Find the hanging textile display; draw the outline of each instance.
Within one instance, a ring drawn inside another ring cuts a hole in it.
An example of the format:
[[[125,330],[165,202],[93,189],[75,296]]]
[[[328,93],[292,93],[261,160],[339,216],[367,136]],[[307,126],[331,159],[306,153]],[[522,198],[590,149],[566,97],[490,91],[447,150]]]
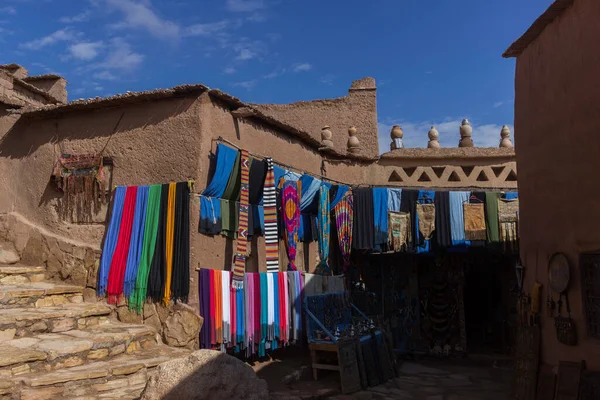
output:
[[[137,193],[137,187],[127,187],[122,218],[120,226],[119,235],[113,256],[108,277],[107,291],[109,304],[116,304],[118,297],[123,293],[123,285],[126,267],[127,258],[129,250]]]
[[[146,213],[148,198],[149,186],[139,186],[137,190],[137,194],[135,210],[129,250],[127,261],[123,291],[124,296],[129,297],[134,289],[143,247]]]
[[[374,243],[376,248],[381,251],[385,250],[384,248],[388,241],[388,189],[384,188],[372,188],[374,209]]]
[[[498,198],[498,205],[499,238],[502,243],[505,251],[515,252],[518,251],[518,231],[519,203],[518,199],[514,200],[509,200]]]
[[[444,248],[452,246],[451,225],[450,218],[450,205],[449,192],[443,191],[436,192],[434,202],[436,210],[435,219],[435,230],[436,234],[435,237],[437,246]]]
[[[200,196],[200,212],[201,216],[199,220],[199,233],[210,235],[217,235],[221,233],[222,229],[221,204],[221,200],[217,198],[213,198],[202,196]]]
[[[463,205],[464,211],[465,236],[466,240],[486,240],[485,212],[483,203],[477,204],[465,203]]]
[[[174,217],[175,223],[173,253],[171,289],[171,295],[174,300],[180,300],[187,303],[189,292],[189,268],[190,246],[189,221],[190,189],[188,182],[178,182],[176,185],[175,208],[175,213]]]
[[[500,198],[500,192],[486,192],[485,195],[486,226],[487,234],[487,239],[489,243],[497,243],[501,240],[499,238],[498,211],[498,202]]]
[[[265,239],[267,272],[275,272],[279,270],[279,266],[278,247],[279,243],[278,236],[278,229],[276,197],[274,176],[273,169],[273,162],[271,158],[267,158],[267,174],[265,180],[263,199],[264,210]]]
[[[108,184],[104,169],[102,156],[94,154],[62,154],[57,160],[53,169],[52,175],[58,189],[62,191],[65,195],[62,206],[63,217],[67,217],[71,218],[73,222],[92,222],[92,212],[100,209],[100,204],[106,203],[107,199],[106,193]]]
[[[415,206],[416,212],[416,217],[415,219],[416,227],[414,235],[414,242],[417,253],[424,253],[429,252],[431,248],[431,244],[430,240],[435,229],[435,207],[434,203],[435,195],[434,191],[421,190],[418,192],[417,203]]]
[[[321,185],[319,192],[319,204],[318,227],[319,258],[320,260],[316,270],[322,274],[331,274],[331,270],[328,263],[329,253],[330,231],[330,213],[329,190],[325,185]]]
[[[330,208],[333,209],[343,198],[349,189],[349,187],[347,186],[341,185],[332,186],[330,190]]]
[[[103,247],[103,251],[98,274],[98,281],[97,296],[103,296],[105,294],[108,281],[108,276],[113,256],[118,240],[126,191],[126,187],[117,187],[115,190],[111,219],[107,230],[106,237]]]
[[[470,192],[458,191],[449,192],[451,220],[451,233],[453,246],[468,245],[465,237],[464,222],[464,211],[463,204],[468,203]]]
[[[143,310],[143,305],[146,299],[150,266],[152,262],[156,246],[159,223],[162,185],[150,185],[148,193],[148,198],[142,248],[138,270],[134,291],[129,299],[129,308],[141,314]]]
[[[255,205],[261,204],[263,197],[263,193],[264,187],[268,166],[266,161],[264,160],[253,159],[250,167],[249,184],[249,200],[250,204]]]
[[[289,262],[288,269],[294,271],[298,270],[295,264],[296,256],[296,248],[298,240],[298,231],[300,222],[299,195],[301,192],[301,182],[285,181],[282,190],[282,213],[285,230],[285,241],[287,249],[287,253]]]
[[[390,211],[388,214],[389,220],[388,228],[389,232],[388,240],[389,242],[389,247],[395,252],[405,251],[407,247],[408,243],[412,241],[411,221],[409,213],[397,212]]]
[[[334,208],[336,228],[337,232],[340,251],[343,261],[343,271],[346,272],[350,265],[350,259],[353,237],[353,224],[354,220],[353,211],[354,213],[353,204],[353,195],[351,190],[347,190],[342,199],[338,202]]]
[[[247,150],[241,150],[241,181],[240,192],[239,221],[238,236],[236,246],[236,250],[232,280],[232,287],[239,289],[243,289],[244,285],[244,278],[248,239],[248,225],[249,203],[249,172],[250,162],[249,155]]]
[[[388,193],[388,211],[400,212],[402,193],[402,189],[390,188],[387,189]]]
[[[374,214],[373,189],[369,188],[359,188],[354,190],[353,191],[354,218],[353,225],[353,246],[355,249],[370,250],[374,247]]]
[[[419,195],[419,191],[411,189],[404,189],[402,193],[400,209],[401,212],[406,213],[410,216],[410,223],[411,233],[409,242],[407,244],[407,251],[415,251],[415,243],[418,238],[416,235],[418,232],[418,228],[416,210],[416,206]]]
[[[166,263],[165,278],[163,298],[163,304],[168,305],[171,293],[171,283],[172,277],[174,240],[175,220],[175,207],[176,187],[176,183],[170,183],[169,186],[166,223],[166,244],[165,251]]]
[[[147,295],[155,302],[161,301],[164,290],[164,285],[166,270],[166,236],[167,214],[169,191],[169,184],[162,184],[161,189],[158,224],[156,239],[155,249],[150,268],[147,291]]]
[[[430,240],[435,229],[435,216],[436,210],[434,204],[417,204],[416,207],[419,225],[418,228],[420,233],[423,237],[424,240]]]

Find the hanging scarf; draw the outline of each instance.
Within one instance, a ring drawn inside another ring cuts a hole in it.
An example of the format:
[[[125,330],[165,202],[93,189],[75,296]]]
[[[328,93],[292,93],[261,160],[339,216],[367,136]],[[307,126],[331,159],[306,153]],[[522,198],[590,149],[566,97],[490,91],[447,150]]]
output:
[[[485,192],[485,200],[486,222],[487,238],[489,243],[496,243],[496,244],[500,241],[499,234],[498,211],[498,201],[500,197],[500,192]]]
[[[329,191],[325,185],[320,186],[319,199],[318,231],[319,253],[320,262],[316,268],[323,274],[332,274],[328,264],[330,233],[330,212]]]
[[[216,165],[214,174],[210,182],[202,194],[207,197],[222,198],[230,178],[234,169],[234,165],[238,155],[238,151],[232,148],[219,143],[217,146],[215,158],[216,158]]]
[[[169,186],[167,213],[166,236],[166,245],[165,249],[166,261],[166,271],[163,298],[163,304],[168,306],[171,296],[171,286],[173,262],[174,241],[175,221],[175,207],[176,187],[176,183],[170,183]]]
[[[258,344],[262,341],[261,332],[261,310],[263,299],[261,293],[261,278],[259,273],[254,273],[253,282],[254,303],[253,316],[253,327],[254,333],[253,337],[254,341],[253,354],[255,354],[258,349]]]
[[[127,187],[118,240],[113,257],[109,273],[107,291],[109,304],[116,304],[118,296],[122,294],[127,258],[129,250],[135,209],[135,205],[137,194],[137,187]]]
[[[430,240],[435,229],[435,207],[434,203],[436,191],[419,190],[416,207],[416,218],[415,241],[417,253],[424,253],[429,252],[431,243]]]
[[[266,342],[268,335],[268,308],[269,310],[268,301],[268,292],[267,273],[260,273],[260,296],[261,300],[260,307],[260,335],[261,339],[259,345],[258,351],[258,355],[262,357],[266,355]]]
[[[247,252],[248,234],[249,197],[249,174],[250,160],[247,150],[241,150],[241,179],[240,194],[239,217],[239,225],[233,273],[232,284],[236,289],[242,289],[244,286],[244,277]]]
[[[274,178],[273,163],[272,158],[267,158],[267,173],[264,186],[264,224],[267,272],[275,272],[279,270],[278,229],[277,214],[275,184]]]
[[[237,343],[237,302],[236,293],[237,293],[236,289],[232,288],[229,283],[230,290],[230,294],[231,316],[231,333],[230,331],[231,342],[234,347]]]
[[[217,343],[216,330],[216,310],[217,306],[215,296],[215,290],[216,292],[215,283],[215,270],[209,270],[209,282],[210,304],[210,309],[209,307],[210,315],[210,339],[211,349]]]
[[[309,175],[305,174],[299,180],[300,184],[303,189],[299,201],[299,205],[301,210],[305,210],[310,206],[319,190],[319,188],[321,185],[321,181]]]
[[[388,189],[384,188],[375,188],[372,190],[374,210],[374,243],[381,251],[388,240]]]
[[[297,182],[285,181],[282,190],[282,208],[283,220],[285,227],[285,239],[289,263],[288,268],[290,270],[298,270],[295,264],[296,254],[296,250],[298,238],[298,232],[300,221],[299,199]]]
[[[436,234],[435,236],[437,245],[441,248],[451,247],[452,245],[450,214],[450,205],[449,192],[445,191],[441,191],[435,193],[435,226]]]
[[[349,189],[349,187],[347,186],[340,185],[336,187],[335,186],[331,189],[335,188],[335,193],[334,197],[330,191],[330,199],[333,198],[330,203],[330,206],[332,210],[343,198]]]
[[[199,275],[199,280],[200,292],[199,296],[200,304],[200,316],[204,318],[200,333],[200,348],[205,349],[210,349],[210,288],[209,277],[210,271],[206,269],[201,269]]]
[[[223,343],[226,344],[230,342],[231,336],[231,329],[230,325],[231,321],[230,288],[230,271],[222,271],[222,282],[221,293],[222,299],[223,339]]]
[[[404,213],[408,213],[410,217],[410,225],[411,231],[410,240],[406,247],[408,251],[415,250],[415,246],[418,245],[418,237],[415,235],[418,230],[416,207],[417,202],[419,195],[419,191],[410,189],[404,189],[401,198],[400,211]],[[412,231],[413,228],[416,231]]]
[[[464,191],[452,191],[449,195],[450,202],[451,232],[453,246],[466,245],[470,244],[465,240],[464,221],[464,211],[463,204],[467,203],[469,198],[470,192]]]
[[[180,182],[176,184],[175,211],[174,219],[175,223],[173,253],[173,261],[171,286],[171,295],[174,300],[181,300],[187,303],[189,292],[190,279],[189,272],[190,238],[189,229],[189,222],[190,188],[187,182]]]
[[[130,297],[130,296],[134,289],[143,246],[146,214],[146,210],[148,201],[149,186],[140,186],[137,190],[137,194],[134,218],[129,250],[126,268],[123,292],[126,297]]]
[[[360,188],[353,191],[354,210],[353,233],[353,246],[355,249],[366,250],[371,250],[374,246],[374,213],[373,190],[372,188]]]
[[[223,320],[222,316],[223,312],[222,307],[222,297],[221,293],[222,289],[222,271],[215,270],[213,274],[214,278],[214,284],[215,318],[215,340],[217,344],[221,343],[223,338]]]
[[[125,197],[126,191],[126,187],[117,187],[114,196],[112,213],[105,240],[102,255],[98,276],[98,282],[97,295],[102,296],[105,294],[108,280],[108,276],[113,256],[119,235]]]
[[[147,295],[155,302],[160,302],[163,298],[166,267],[166,237],[167,215],[169,192],[169,184],[162,184],[161,191],[157,231],[155,249],[150,268],[150,272],[148,282]]]
[[[210,235],[216,235],[221,233],[222,227],[221,204],[221,200],[217,198],[207,197],[200,195],[200,214],[198,231],[203,234]]]
[[[400,210],[402,194],[402,189],[390,188],[387,189],[388,193],[388,211],[390,211],[399,212]]]
[[[338,238],[338,241],[343,262],[343,269],[346,273],[350,265],[350,258],[352,246],[353,222],[353,198],[352,191],[348,190],[344,196],[334,208]]]
[[[275,319],[275,304],[273,282],[273,277],[276,276],[276,273],[267,273],[267,292],[268,312],[267,316],[268,330],[268,340],[271,341],[274,339],[275,331],[274,323]]]
[[[150,266],[154,255],[159,222],[161,198],[161,185],[150,185],[148,195],[142,248],[137,276],[134,290],[129,300],[129,308],[136,311],[140,315],[143,309],[143,304],[146,298],[148,283],[148,278],[150,271]]]
[[[263,197],[263,193],[264,187],[267,171],[268,166],[266,160],[261,160],[253,159],[250,167],[249,184],[249,200],[250,204],[255,205],[261,204]]]

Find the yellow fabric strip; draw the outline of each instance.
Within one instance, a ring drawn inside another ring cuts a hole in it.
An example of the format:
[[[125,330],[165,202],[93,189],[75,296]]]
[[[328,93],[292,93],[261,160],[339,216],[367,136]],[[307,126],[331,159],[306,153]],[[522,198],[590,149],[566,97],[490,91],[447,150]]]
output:
[[[176,183],[169,183],[169,191],[167,211],[166,241],[166,277],[163,301],[165,305],[168,305],[171,295],[171,286],[173,254],[174,228],[175,201],[176,189]]]

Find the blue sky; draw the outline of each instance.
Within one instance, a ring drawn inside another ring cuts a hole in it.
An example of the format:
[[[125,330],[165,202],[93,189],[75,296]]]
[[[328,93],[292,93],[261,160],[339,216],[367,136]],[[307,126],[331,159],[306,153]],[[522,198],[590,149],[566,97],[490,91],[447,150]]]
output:
[[[0,63],[16,62],[27,67],[31,74],[58,73],[68,78],[69,99],[103,96],[124,92],[169,87],[184,83],[200,83],[229,92],[245,101],[261,103],[279,103],[344,96],[353,79],[371,75],[377,80],[380,145],[384,151],[389,145],[389,130],[394,123],[404,127],[406,147],[425,147],[430,126],[436,125],[443,146],[454,147],[458,144],[460,119],[469,118],[474,128],[473,138],[477,146],[498,146],[501,125],[513,126],[514,60],[501,59],[501,53],[551,4],[550,0],[515,0],[493,1],[471,0],[344,0],[169,0],[0,0]]]

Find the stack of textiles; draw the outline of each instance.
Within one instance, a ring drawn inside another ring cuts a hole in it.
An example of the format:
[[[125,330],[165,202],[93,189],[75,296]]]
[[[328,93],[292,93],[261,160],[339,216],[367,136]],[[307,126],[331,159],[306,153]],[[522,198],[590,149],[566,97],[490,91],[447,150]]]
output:
[[[200,314],[205,319],[200,335],[200,348],[242,353],[248,357],[256,355],[260,357],[265,356],[267,351],[302,342],[302,299],[304,288],[304,280],[302,274],[297,271],[270,273],[245,273],[243,289],[232,289],[230,284],[231,272],[207,269],[200,269]]]
[[[180,182],[161,185],[119,187],[115,189],[111,218],[106,235],[99,270],[97,292],[99,296],[108,295],[108,303],[115,304],[122,297],[128,300],[130,309],[141,314],[146,297],[151,297],[155,301],[162,301],[166,306],[172,299],[187,302],[189,291],[189,259],[190,249],[189,216],[190,182]]]

